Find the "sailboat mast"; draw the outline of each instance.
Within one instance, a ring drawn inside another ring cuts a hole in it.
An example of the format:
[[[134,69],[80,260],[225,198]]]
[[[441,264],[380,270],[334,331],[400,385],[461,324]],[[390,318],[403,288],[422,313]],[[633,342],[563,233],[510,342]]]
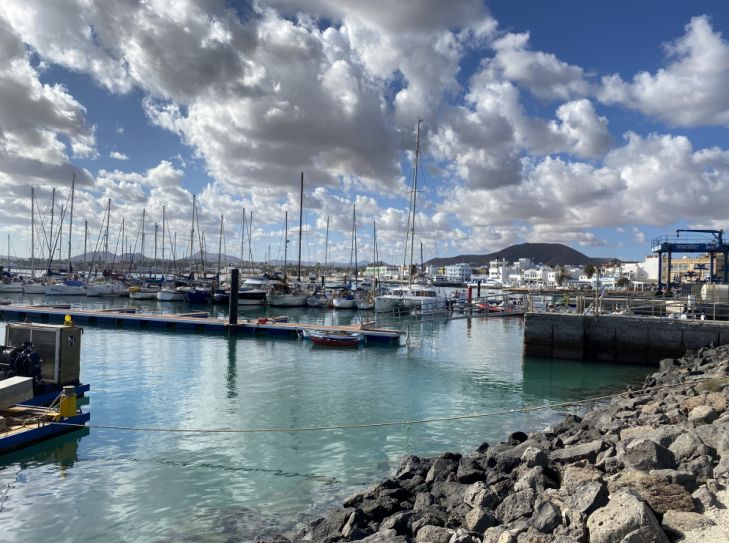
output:
[[[221,262],[222,241],[223,233],[223,225],[224,217],[221,213],[220,226],[219,242],[218,249],[218,255],[217,278],[218,284],[220,280]],[[219,289],[219,284],[218,287]]]
[[[284,252],[284,282],[286,282],[287,274],[287,256],[288,236],[287,238],[288,230],[288,213],[286,210],[285,214],[284,237],[285,235]]]
[[[357,243],[356,215],[356,206],[357,205],[353,204],[353,234],[354,256],[354,269],[355,289],[357,285],[358,273],[358,266]]]
[[[71,274],[71,262],[72,240],[73,216],[73,211],[75,188],[75,172],[72,176],[72,180],[70,202],[69,232],[68,235],[68,273]]]
[[[251,274],[254,269],[252,251],[252,242],[253,220],[253,211],[250,211],[250,217],[248,225],[248,252]]]
[[[246,237],[246,209],[244,206],[243,211],[243,219],[240,224],[240,266],[243,270],[243,263],[246,257],[245,249]]]
[[[302,235],[303,209],[303,190],[304,174],[302,170],[301,174],[300,187],[300,205],[299,228],[298,251],[298,258],[297,277],[298,281],[301,281],[301,257]]]
[[[107,202],[107,221],[105,233],[105,253],[104,260],[106,265],[108,263],[109,253],[109,233],[110,215],[110,211],[111,199],[109,198]]]
[[[166,273],[167,270],[167,265],[165,259],[165,229],[166,217],[165,215],[166,207],[164,204],[162,207],[162,240],[161,257],[163,261],[163,266]]]
[[[155,221],[154,228],[154,266],[153,264],[154,271],[156,274],[158,264],[157,259],[157,254],[158,232],[158,225]],[[151,277],[151,272],[150,275]]]
[[[140,267],[142,274],[144,271],[144,260],[145,238],[145,227],[146,209],[143,209],[142,217],[141,230],[141,248]]]
[[[123,266],[123,261],[125,249],[125,217],[122,218],[121,235],[121,255],[120,259],[121,261],[120,266]]]
[[[52,245],[55,234],[54,229],[55,204],[55,186],[52,190],[51,212],[50,233],[50,238],[48,243],[49,253],[49,267],[52,260],[55,249],[52,249]]]
[[[31,187],[31,278],[34,278],[35,266],[35,252],[34,229],[34,207],[35,209],[34,200],[34,189],[35,188]]]
[[[415,233],[416,211],[417,184],[419,155],[420,125],[422,123],[422,119],[418,119],[416,138],[416,146],[414,162],[413,187],[412,192],[412,203],[411,207],[412,219],[410,253],[410,266],[408,275],[409,279],[409,285],[412,285],[412,271],[414,251],[414,237]]]
[[[195,221],[195,216],[196,196],[193,194],[192,209],[191,231],[190,238],[190,250],[189,254],[190,264],[190,279],[194,278],[193,277],[193,264],[194,260],[193,257],[194,243]]]
[[[83,263],[83,267],[85,271],[86,265],[86,255],[87,251],[88,233],[88,221],[84,219],[84,242]]]
[[[329,224],[330,218],[331,217],[327,216],[326,228],[325,245],[324,266],[324,270],[325,274],[328,267],[328,250],[329,228]]]
[[[66,212],[65,206],[61,205],[61,210],[59,222],[58,246],[58,260],[59,266],[61,265],[62,255],[62,246],[63,242],[62,238],[63,226],[63,220],[65,216],[65,210]]]
[[[375,289],[375,285],[379,283],[379,265],[377,257],[377,252],[376,229],[376,221],[373,220],[373,266],[375,266],[375,274],[377,279],[375,283],[373,280],[373,293]]]

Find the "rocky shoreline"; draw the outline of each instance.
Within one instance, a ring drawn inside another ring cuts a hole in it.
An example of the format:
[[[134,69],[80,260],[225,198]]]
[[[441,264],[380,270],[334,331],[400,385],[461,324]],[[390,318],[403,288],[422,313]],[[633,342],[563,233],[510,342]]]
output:
[[[729,475],[729,346],[688,351],[681,359],[662,359],[659,371],[648,377],[642,388],[615,397],[609,404],[593,409],[583,417],[568,415],[564,421],[537,433],[512,432],[502,444],[483,444],[472,454],[447,453],[433,459],[405,456],[394,476],[344,501],[343,507],[293,533],[260,540],[270,543],[361,541],[368,543],[400,542],[433,543],[631,543],[681,541],[686,535],[716,524],[704,512],[715,505],[722,479]]]

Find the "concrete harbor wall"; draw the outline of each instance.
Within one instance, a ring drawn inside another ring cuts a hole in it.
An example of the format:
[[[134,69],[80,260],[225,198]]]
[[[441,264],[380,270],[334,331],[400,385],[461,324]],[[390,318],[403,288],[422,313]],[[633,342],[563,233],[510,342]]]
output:
[[[695,350],[710,344],[718,345],[729,344],[729,323],[708,321],[668,319],[614,315],[594,316],[548,313],[528,313],[525,317],[524,348],[525,355],[531,357],[572,359],[577,360],[595,360],[626,363],[654,364],[664,358],[682,356],[687,349]]]

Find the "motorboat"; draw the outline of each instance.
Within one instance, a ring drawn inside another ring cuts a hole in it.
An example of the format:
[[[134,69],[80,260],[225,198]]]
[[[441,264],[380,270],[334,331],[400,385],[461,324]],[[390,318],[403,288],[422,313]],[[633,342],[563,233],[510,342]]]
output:
[[[439,294],[434,286],[424,284],[412,284],[394,288],[390,294],[381,295],[375,298],[375,312],[417,312],[421,314],[432,314],[436,313],[447,312],[448,308],[446,297]]]
[[[243,282],[238,292],[238,305],[249,305],[256,306],[265,304],[267,300],[267,294],[272,281],[265,277],[248,277]]]

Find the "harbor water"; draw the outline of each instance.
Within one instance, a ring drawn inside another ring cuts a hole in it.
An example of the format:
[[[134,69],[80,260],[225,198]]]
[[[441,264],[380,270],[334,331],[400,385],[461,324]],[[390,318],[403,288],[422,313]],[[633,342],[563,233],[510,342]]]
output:
[[[511,430],[538,430],[564,416],[565,408],[549,408],[523,413],[413,424],[345,428],[341,427],[507,411],[596,396],[642,380],[651,368],[522,358],[523,321],[517,318],[437,320],[391,322],[405,332],[398,347],[363,346],[358,349],[319,348],[301,340],[226,337],[191,333],[86,326],[82,346],[82,381],[92,385],[85,408],[91,412],[91,427],[0,458],[0,541],[246,541],[292,528],[341,504],[343,498],[392,473],[404,454],[436,455],[446,451],[470,451],[484,442],[501,442]],[[116,299],[52,299],[52,303],[68,302],[95,308],[132,306],[151,311],[189,311],[189,305]],[[313,309],[286,309],[291,321],[348,324],[359,318],[355,312]],[[3,296],[19,303],[41,303],[41,297]],[[260,316],[264,309],[242,311],[242,317]],[[263,430],[231,433],[209,432],[216,429]],[[268,309],[269,316],[284,311]]]

